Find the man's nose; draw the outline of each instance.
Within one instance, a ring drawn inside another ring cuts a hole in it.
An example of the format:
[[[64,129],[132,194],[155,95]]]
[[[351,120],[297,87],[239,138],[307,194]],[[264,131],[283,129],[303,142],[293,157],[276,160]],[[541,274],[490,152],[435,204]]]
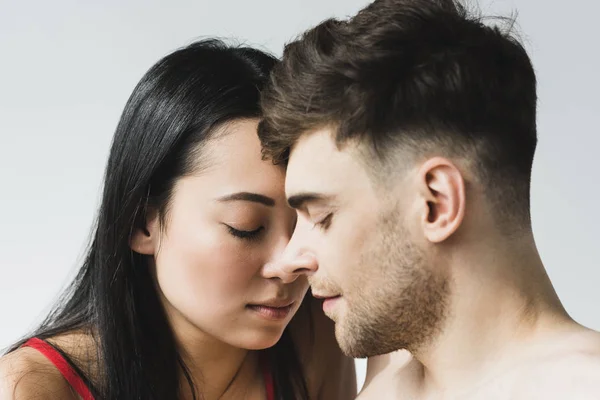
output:
[[[318,264],[316,255],[309,247],[310,242],[307,240],[306,233],[303,227],[302,221],[298,221],[291,237],[287,241],[282,241],[278,247],[282,251],[277,251],[273,254],[271,260],[263,267],[263,273],[266,278],[279,278],[283,283],[292,283],[302,275],[309,276],[315,273],[318,268]]]

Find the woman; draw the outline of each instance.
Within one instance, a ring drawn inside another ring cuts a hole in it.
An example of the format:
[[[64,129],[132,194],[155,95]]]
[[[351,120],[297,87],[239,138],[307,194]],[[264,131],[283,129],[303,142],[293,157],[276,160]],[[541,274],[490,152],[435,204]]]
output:
[[[284,200],[284,170],[261,159],[256,127],[260,116],[259,93],[276,59],[252,48],[227,46],[218,40],[197,42],[162,59],[146,73],[130,97],[116,130],[106,170],[102,201],[93,237],[84,264],[60,303],[28,340],[18,343],[0,362],[0,398],[121,399],[335,399],[354,398],[356,390],[353,361],[342,356],[334,340],[333,327],[317,307],[311,318],[312,298],[303,299],[309,287],[304,277],[287,272],[295,268],[280,268],[279,258],[294,228],[295,216]]]

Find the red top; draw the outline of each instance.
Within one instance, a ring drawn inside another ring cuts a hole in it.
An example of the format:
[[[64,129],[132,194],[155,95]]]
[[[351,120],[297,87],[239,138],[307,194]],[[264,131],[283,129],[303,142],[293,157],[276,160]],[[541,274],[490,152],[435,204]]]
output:
[[[36,338],[30,338],[23,346],[34,348],[44,355],[48,360],[52,362],[74,390],[76,391],[83,400],[94,400],[94,399],[89,389],[82,379],[60,353],[52,346],[43,340]]]
[[[30,338],[22,347],[30,347],[37,350],[53,363],[70,385],[79,395],[84,400],[94,400],[94,398],[83,380],[59,352],[52,346],[43,340],[36,338]],[[267,362],[262,361],[261,364],[267,397],[267,400],[275,400],[275,394],[273,378]]]
[[[269,365],[268,360],[262,352],[260,360],[263,376],[263,378],[265,385],[267,400],[275,400],[275,388],[272,374]]]

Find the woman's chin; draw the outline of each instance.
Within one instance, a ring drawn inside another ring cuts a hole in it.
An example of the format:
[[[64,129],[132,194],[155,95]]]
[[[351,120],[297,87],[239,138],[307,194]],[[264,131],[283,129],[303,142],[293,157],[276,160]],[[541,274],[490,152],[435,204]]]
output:
[[[261,350],[269,348],[274,346],[280,339],[282,335],[283,331],[278,332],[257,332],[250,337],[243,338],[239,343],[238,347],[250,350]]]

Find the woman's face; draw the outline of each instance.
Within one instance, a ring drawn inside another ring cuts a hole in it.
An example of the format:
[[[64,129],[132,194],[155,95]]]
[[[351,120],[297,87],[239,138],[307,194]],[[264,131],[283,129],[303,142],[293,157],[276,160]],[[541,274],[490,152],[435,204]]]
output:
[[[256,120],[240,120],[228,124],[202,150],[203,167],[198,173],[181,178],[175,185],[168,208],[165,225],[161,228],[156,216],[148,225],[149,236],[154,238],[154,255],[158,287],[171,322],[186,330],[200,331],[233,346],[250,349],[266,348],[275,344],[299,306],[308,288],[305,276],[287,274],[275,265],[289,240],[295,225],[295,213],[287,204],[284,191],[284,169],[262,159]]]

